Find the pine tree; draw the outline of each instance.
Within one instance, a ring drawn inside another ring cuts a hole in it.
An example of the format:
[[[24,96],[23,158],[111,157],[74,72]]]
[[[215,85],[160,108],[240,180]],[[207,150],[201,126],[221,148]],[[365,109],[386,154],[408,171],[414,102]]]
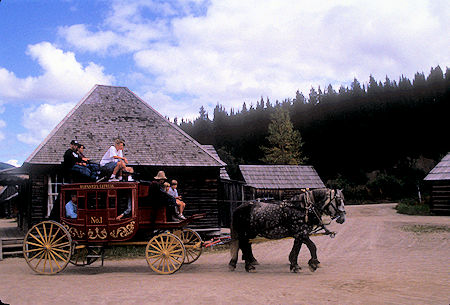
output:
[[[272,116],[271,121],[268,127],[268,134],[267,139],[271,147],[260,146],[265,155],[261,160],[267,164],[278,164],[282,165],[286,164],[293,165],[303,164],[307,159],[303,156],[301,150],[303,143],[301,137],[300,132],[294,129],[287,110],[278,107],[276,111]]]

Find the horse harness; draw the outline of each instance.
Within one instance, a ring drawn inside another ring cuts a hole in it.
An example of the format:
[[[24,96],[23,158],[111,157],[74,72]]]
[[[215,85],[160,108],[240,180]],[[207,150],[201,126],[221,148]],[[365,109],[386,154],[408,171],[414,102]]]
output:
[[[314,196],[312,191],[307,191],[304,195],[304,200],[306,212],[305,217],[305,222],[308,222],[308,214],[313,213],[316,217],[320,223],[310,233],[310,235],[330,235],[333,239],[336,233],[328,230],[322,220],[322,218],[314,204],[315,203]],[[324,210],[334,201],[335,201],[338,196],[338,192],[332,189],[328,192],[328,196],[324,203],[320,209],[320,213]],[[339,210],[336,205],[331,205],[334,209],[337,215],[338,215]],[[325,233],[317,233],[321,230],[325,230]],[[337,216],[330,218],[333,220],[339,217],[339,216]]]

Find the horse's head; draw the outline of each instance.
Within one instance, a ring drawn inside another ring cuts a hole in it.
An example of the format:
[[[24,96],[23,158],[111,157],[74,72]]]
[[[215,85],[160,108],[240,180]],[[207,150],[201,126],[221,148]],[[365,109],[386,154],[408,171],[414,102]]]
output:
[[[346,212],[345,211],[344,196],[341,189],[336,190],[329,189],[327,191],[327,198],[322,208],[323,212],[328,215],[337,222],[341,224],[345,222],[345,216]]]

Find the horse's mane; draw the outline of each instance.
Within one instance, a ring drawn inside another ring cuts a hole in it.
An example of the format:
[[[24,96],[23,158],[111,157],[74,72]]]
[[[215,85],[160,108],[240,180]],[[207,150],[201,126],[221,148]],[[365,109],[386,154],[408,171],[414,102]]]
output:
[[[325,188],[320,188],[322,189],[317,189],[309,190],[300,194],[297,194],[287,201],[292,205],[296,207],[303,208],[304,208],[309,205],[308,198],[310,198],[312,204],[315,204],[320,203],[325,201],[328,194],[329,189]]]

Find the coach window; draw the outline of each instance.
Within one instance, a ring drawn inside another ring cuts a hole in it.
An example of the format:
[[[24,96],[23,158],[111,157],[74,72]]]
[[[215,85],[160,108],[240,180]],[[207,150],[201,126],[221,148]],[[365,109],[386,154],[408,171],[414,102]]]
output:
[[[130,189],[122,189],[117,191],[117,215],[119,215],[127,211],[128,209],[129,213],[124,214],[125,217],[130,217],[131,215],[132,194],[132,190]]]
[[[106,209],[107,201],[107,192],[105,191],[98,191],[97,194],[97,209]]]
[[[85,209],[86,204],[86,200],[85,193],[82,192],[78,192],[77,197],[78,210],[79,209]]]
[[[96,209],[96,193],[95,191],[93,192],[87,192],[87,209]]]

